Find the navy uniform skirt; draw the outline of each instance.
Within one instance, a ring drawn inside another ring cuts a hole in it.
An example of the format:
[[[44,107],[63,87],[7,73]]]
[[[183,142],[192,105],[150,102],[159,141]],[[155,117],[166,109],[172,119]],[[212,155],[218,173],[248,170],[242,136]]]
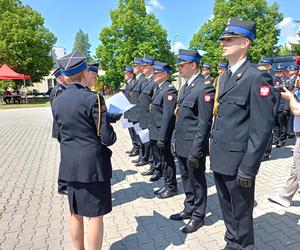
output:
[[[88,217],[92,217],[101,216],[106,214],[112,211],[111,186],[110,181],[108,182],[95,182],[91,183],[73,182],[68,182],[67,185],[68,197],[70,212],[79,215]]]

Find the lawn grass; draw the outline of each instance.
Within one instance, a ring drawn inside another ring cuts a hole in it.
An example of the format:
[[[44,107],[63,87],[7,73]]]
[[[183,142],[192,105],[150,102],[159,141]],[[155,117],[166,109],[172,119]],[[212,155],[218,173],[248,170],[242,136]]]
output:
[[[3,103],[0,103],[0,110],[3,109],[11,109],[28,108],[44,107],[48,107],[50,106],[50,102],[49,97],[46,97],[42,98],[34,98],[36,99],[29,98],[27,104],[23,103],[19,104],[5,104],[3,100]]]

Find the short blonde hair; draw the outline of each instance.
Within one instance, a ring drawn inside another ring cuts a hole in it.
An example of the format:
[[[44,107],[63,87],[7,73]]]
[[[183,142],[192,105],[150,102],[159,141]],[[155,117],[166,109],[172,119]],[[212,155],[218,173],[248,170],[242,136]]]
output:
[[[82,83],[84,79],[84,71],[82,71],[78,73],[70,76],[65,76],[65,79],[67,83],[73,83],[75,82]]]

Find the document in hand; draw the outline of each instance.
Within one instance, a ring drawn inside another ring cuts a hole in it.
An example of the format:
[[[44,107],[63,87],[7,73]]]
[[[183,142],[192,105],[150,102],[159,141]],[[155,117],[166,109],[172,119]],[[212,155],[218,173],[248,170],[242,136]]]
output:
[[[149,136],[149,130],[147,129],[146,129],[139,131],[138,134],[140,138],[142,143],[145,143],[150,141]]]
[[[108,112],[111,113],[124,113],[136,105],[130,103],[126,97],[122,92],[119,92],[106,100],[106,104],[108,108]]]
[[[121,118],[121,123],[123,128],[129,128],[133,127],[133,123],[128,121],[129,120],[125,118]]]

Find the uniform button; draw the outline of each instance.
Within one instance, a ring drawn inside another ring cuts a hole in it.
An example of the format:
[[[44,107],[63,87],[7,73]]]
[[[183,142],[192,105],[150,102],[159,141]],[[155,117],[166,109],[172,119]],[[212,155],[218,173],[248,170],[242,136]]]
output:
[[[218,114],[219,119],[221,116],[221,114]]]
[[[222,104],[223,102],[223,100],[219,100],[221,101],[218,103]]]

